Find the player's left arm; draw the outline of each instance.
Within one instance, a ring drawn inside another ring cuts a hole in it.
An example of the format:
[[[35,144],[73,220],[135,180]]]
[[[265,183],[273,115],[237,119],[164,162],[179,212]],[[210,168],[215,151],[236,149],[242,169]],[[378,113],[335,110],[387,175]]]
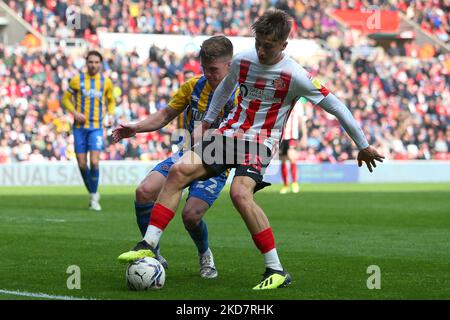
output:
[[[382,162],[385,157],[378,152],[374,147],[370,146],[361,128],[357,123],[349,109],[332,93],[327,90],[318,80],[302,77],[299,79],[300,89],[306,98],[337,118],[344,129],[358,147],[359,151],[357,159],[359,168],[361,167],[363,162],[365,162],[370,172],[373,171],[372,167],[376,167],[375,160]]]
[[[82,113],[77,111],[73,102],[73,97],[80,89],[80,80],[79,75],[78,75],[69,80],[69,88],[64,92],[62,100],[62,105],[73,115],[75,122],[80,124],[84,124],[86,120],[85,115]]]
[[[329,93],[318,105],[328,112],[336,116],[342,126],[358,147],[359,151],[357,159],[358,161],[358,166],[361,167],[363,162],[365,162],[370,172],[374,171],[371,166],[376,167],[375,160],[382,162],[385,157],[380,154],[374,147],[370,146],[364,135],[362,130],[357,123],[349,109],[333,94]]]

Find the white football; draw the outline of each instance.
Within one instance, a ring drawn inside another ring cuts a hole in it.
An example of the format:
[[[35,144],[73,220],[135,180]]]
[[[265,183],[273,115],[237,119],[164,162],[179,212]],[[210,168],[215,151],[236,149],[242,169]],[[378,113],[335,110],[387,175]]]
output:
[[[165,271],[163,267],[159,261],[153,258],[145,257],[134,262],[129,265],[126,272],[126,281],[129,289],[134,291],[153,290],[161,289],[164,285],[165,281]]]

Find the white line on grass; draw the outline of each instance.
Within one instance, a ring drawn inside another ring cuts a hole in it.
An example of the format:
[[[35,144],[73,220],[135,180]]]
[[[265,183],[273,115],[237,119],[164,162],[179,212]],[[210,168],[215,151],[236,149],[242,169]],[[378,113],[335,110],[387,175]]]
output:
[[[62,222],[66,222],[66,220],[62,219],[45,219],[45,221],[50,222],[55,222],[59,223]]]
[[[89,298],[77,297],[67,296],[55,295],[51,295],[43,293],[35,293],[20,291],[13,291],[0,289],[0,294],[4,294],[22,296],[33,298],[55,299],[58,300],[94,300],[96,299]]]

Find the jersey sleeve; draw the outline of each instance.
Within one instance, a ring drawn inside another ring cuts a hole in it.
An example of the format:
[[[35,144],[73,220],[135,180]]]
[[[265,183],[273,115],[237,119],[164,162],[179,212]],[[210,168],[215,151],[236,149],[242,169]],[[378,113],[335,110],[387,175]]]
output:
[[[191,96],[195,83],[198,79],[197,78],[193,78],[188,81],[181,86],[175,93],[171,100],[170,100],[168,105],[175,110],[182,112],[180,111],[182,111],[190,104]]]
[[[236,87],[234,95],[233,104],[236,108],[237,105],[238,107],[239,101],[240,88],[238,87]]]
[[[76,92],[80,90],[80,77],[81,76],[77,75],[70,79],[69,83],[69,87],[67,90],[69,93],[73,95],[77,93]]]
[[[80,85],[80,79],[79,75],[74,76],[71,80],[70,78],[68,89],[64,92],[62,99],[62,104],[68,111],[73,112],[74,112],[75,108],[71,100],[74,95],[79,91]]]
[[[294,83],[296,87],[295,89],[299,96],[303,97],[312,103],[317,105],[330,93],[326,87],[316,78],[315,78],[304,69],[302,68],[298,68],[294,75]]]
[[[113,115],[114,115],[115,111],[115,100],[113,94],[113,88],[112,81],[108,78],[107,77],[105,84],[105,94],[107,101],[107,106],[108,114]]]

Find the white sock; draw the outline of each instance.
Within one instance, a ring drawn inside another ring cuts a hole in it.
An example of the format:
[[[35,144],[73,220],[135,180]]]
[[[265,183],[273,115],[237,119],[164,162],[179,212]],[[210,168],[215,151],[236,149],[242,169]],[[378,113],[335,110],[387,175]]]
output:
[[[264,254],[264,257],[266,268],[270,268],[276,270],[282,271],[283,269],[277,253],[276,248],[273,249]]]
[[[206,255],[211,255],[212,254],[210,248],[208,248],[203,254],[199,254],[200,257],[202,257]]]
[[[144,235],[144,240],[148,243],[154,248],[158,245],[160,238],[163,232],[164,231],[158,228],[153,225],[149,225],[147,228],[145,236]]]
[[[100,196],[98,192],[96,193],[90,193],[90,196],[92,201],[96,201],[98,202],[100,198]]]

